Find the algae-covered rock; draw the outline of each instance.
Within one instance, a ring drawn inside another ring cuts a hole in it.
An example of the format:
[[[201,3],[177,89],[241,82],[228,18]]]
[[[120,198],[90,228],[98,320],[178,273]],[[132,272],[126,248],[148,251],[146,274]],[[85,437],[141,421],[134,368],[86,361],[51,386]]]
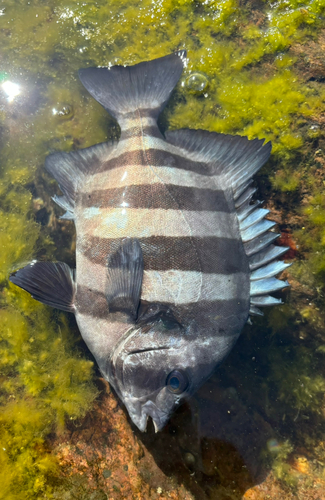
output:
[[[68,425],[67,431],[50,443],[54,454],[58,458],[63,477],[63,485],[54,492],[54,498],[74,499],[107,498],[152,498],[192,500],[194,498],[182,485],[170,480],[159,468],[136,434],[132,430],[125,414],[114,396],[111,392],[107,383],[102,381],[102,391],[101,396],[85,419],[80,422],[78,426]]]

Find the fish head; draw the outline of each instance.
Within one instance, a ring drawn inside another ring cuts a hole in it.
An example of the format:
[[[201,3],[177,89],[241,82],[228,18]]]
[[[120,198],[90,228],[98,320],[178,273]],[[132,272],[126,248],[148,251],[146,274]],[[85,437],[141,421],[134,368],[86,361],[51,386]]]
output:
[[[148,318],[144,317],[129,331],[115,348],[109,362],[109,378],[124,403],[133,422],[142,431],[146,431],[148,416],[152,419],[156,432],[163,428],[176,408],[185,399],[191,396],[211,374],[216,364],[216,352],[223,355],[224,349],[222,345],[217,346],[211,335],[198,335],[199,325],[194,322],[185,325],[175,320],[173,313],[169,310],[162,310],[157,307],[159,311],[154,317]],[[211,350],[211,340],[214,344]]]
[[[129,331],[115,348],[109,362],[109,378],[125,405],[132,420],[141,431],[146,431],[148,416],[152,419],[156,432],[162,429],[166,424],[176,407],[195,390],[197,385],[194,381],[195,360],[189,350],[190,345],[188,329],[177,321],[169,309],[163,309],[159,306],[150,306],[149,310],[140,319],[133,329]]]

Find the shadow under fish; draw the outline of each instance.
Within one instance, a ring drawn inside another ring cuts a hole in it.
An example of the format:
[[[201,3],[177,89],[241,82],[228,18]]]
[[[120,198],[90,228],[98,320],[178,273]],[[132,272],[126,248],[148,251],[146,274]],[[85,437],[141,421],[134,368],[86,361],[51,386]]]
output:
[[[57,180],[63,195],[53,200],[66,211],[62,218],[73,220],[76,228],[76,272],[65,263],[34,262],[13,274],[9,279],[44,304],[74,313],[82,336],[93,354],[104,377],[113,387],[125,405],[132,420],[142,432],[146,430],[148,417],[152,418],[156,431],[162,429],[177,406],[198,389],[230,352],[250,314],[261,314],[259,307],[282,303],[268,294],[289,285],[273,277],[290,265],[275,259],[288,249],[271,244],[279,235],[269,230],[276,224],[264,218],[269,212],[251,201],[256,188],[251,187],[252,177],[269,158],[272,144],[260,140],[189,129],[170,131],[163,137],[157,125],[157,120],[181,75],[186,55],[184,50],[162,58],[128,67],[90,68],[80,70],[79,77],[90,94],[119,122],[121,134],[119,142],[99,144],[79,151],[52,154],[46,160],[46,169]]]

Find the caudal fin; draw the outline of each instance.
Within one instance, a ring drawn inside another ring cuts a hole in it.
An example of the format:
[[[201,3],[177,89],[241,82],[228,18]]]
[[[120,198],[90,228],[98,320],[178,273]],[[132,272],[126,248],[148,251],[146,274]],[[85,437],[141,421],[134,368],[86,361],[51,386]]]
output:
[[[114,117],[119,121],[119,118],[126,114],[134,111],[138,109],[146,110],[152,117],[157,118],[167,102],[182,73],[184,63],[186,56],[186,51],[182,50],[173,54],[153,60],[126,67],[122,66],[114,66],[110,68],[88,68],[79,70],[79,77],[82,83],[91,95]]]

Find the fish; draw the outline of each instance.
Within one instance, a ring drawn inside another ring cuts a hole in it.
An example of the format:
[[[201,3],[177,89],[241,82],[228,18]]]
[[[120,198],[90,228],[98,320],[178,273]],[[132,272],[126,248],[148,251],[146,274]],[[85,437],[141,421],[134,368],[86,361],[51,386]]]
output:
[[[252,201],[256,188],[252,186],[253,176],[270,157],[272,143],[262,140],[192,129],[172,130],[162,134],[156,122],[181,77],[187,57],[184,49],[164,57],[132,65],[79,69],[79,78],[86,89],[118,122],[122,133],[118,141],[98,144],[88,148],[69,152],[55,152],[46,157],[45,168],[57,181],[63,195],[52,198],[65,212],[61,218],[73,221],[76,229],[76,270],[61,262],[34,261],[10,275],[10,281],[25,290],[42,303],[74,314],[82,337],[95,358],[101,373],[124,404],[132,421],[141,431],[145,431],[150,417],[156,432],[164,428],[176,408],[205,382],[230,352],[249,318],[263,313],[260,308],[283,302],[269,294],[289,286],[288,282],[275,277],[290,265],[277,259],[289,249],[272,244],[279,235],[272,230],[275,223],[265,218],[270,211],[261,207],[261,201]]]

